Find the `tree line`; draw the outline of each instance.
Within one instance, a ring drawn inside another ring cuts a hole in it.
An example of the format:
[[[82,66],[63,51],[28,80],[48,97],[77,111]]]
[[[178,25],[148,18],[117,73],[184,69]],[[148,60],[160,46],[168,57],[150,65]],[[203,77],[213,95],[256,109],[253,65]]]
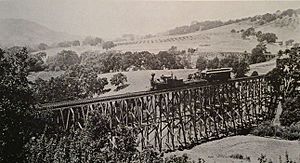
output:
[[[161,51],[157,54],[151,53],[147,51],[137,52],[124,52],[126,53],[112,51],[108,52],[101,53],[93,51],[88,51],[83,53],[79,56],[76,52],[69,50],[64,50],[58,53],[57,55],[50,57],[46,60],[47,68],[48,70],[52,71],[67,70],[71,65],[78,64],[89,67],[98,73],[103,73],[123,71],[136,70],[160,70],[165,68],[168,69],[174,69],[191,68],[191,56],[184,51],[178,51],[177,49],[173,50],[172,48],[167,51]]]
[[[28,51],[31,52],[36,52],[45,50],[53,48],[66,48],[80,46],[87,46],[85,45],[94,46],[100,46],[104,49],[107,50],[112,48],[115,46],[116,46],[113,41],[106,41],[101,38],[97,37],[88,36],[82,40],[63,41],[51,44],[48,44],[43,42],[36,45],[31,46],[27,46]]]
[[[251,27],[247,29],[246,30],[242,29],[239,31],[238,31],[234,29],[231,30],[231,33],[237,33],[241,32],[241,35],[242,39],[246,39],[250,37],[256,37],[258,42],[263,43],[263,42],[270,43],[276,43],[276,40],[279,38],[275,35],[277,34],[271,33],[264,33],[261,31],[257,31],[257,33],[253,27]]]
[[[192,33],[198,31],[207,30],[215,28],[222,26],[231,24],[236,23],[240,23],[238,22],[249,20],[252,22],[256,22],[260,25],[271,22],[277,19],[281,19],[286,16],[291,17],[294,15],[298,16],[299,11],[298,10],[288,9],[281,12],[279,11],[277,11],[277,13],[270,14],[272,13],[268,13],[261,15],[259,15],[251,17],[247,17],[239,19],[224,21],[214,20],[216,21],[207,21],[199,22],[195,21],[190,24],[191,25],[186,25],[178,27],[175,28],[168,31],[168,35],[178,35]]]
[[[224,57],[226,58],[220,59],[216,56],[216,57],[210,60],[205,58],[201,56],[197,59],[196,66],[196,68],[200,70],[209,69],[215,69],[223,67],[229,67],[233,68],[233,73],[234,73],[236,78],[243,77],[247,76],[245,75],[250,69],[249,64],[246,59],[246,56],[240,57],[239,57],[235,55],[229,55],[227,56]]]

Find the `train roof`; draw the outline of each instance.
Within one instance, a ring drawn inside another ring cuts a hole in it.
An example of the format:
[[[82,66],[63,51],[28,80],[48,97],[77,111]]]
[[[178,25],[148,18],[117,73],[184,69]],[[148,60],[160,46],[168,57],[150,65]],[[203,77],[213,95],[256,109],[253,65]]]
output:
[[[232,68],[218,68],[220,69],[216,69],[204,70],[200,72],[202,73],[210,74],[219,73],[232,72]]]

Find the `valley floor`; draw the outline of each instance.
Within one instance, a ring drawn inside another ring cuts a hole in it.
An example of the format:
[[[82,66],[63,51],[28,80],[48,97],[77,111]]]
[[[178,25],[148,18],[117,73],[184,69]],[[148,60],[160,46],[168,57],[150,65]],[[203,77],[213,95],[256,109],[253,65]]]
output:
[[[291,141],[260,137],[256,136],[249,135],[247,136],[237,136],[229,137],[214,141],[209,142],[196,146],[190,150],[178,151],[166,154],[165,157],[170,156],[175,154],[179,156],[186,153],[191,159],[196,161],[201,157],[209,163],[213,162],[220,163],[239,163],[241,162],[248,163],[249,161],[245,159],[238,159],[230,158],[231,155],[235,155],[239,154],[246,158],[246,156],[250,157],[250,162],[255,163],[259,162],[258,159],[262,154],[273,161],[273,163],[279,163],[279,157],[281,156],[282,161],[284,162],[286,157],[286,151],[290,159],[297,162],[300,162],[300,141]]]
[[[125,88],[118,91],[113,90],[117,88],[116,87],[109,84],[104,88],[106,89],[110,89],[112,90],[99,96],[107,96],[119,94],[136,92],[150,90],[151,86],[150,87],[150,82],[151,74],[154,73],[156,74],[156,78],[158,78],[162,75],[170,75],[173,73],[174,77],[175,76],[179,79],[184,79],[184,80],[188,78],[188,75],[194,73],[198,71],[197,69],[175,69],[171,70],[148,70],[136,71],[122,72],[123,74],[127,76],[127,78],[129,86]],[[274,68],[275,68],[276,64],[276,58],[266,62],[255,64],[250,65],[250,70],[247,74],[247,75],[251,75],[253,71],[257,71],[259,75],[265,74]],[[29,76],[29,80],[33,81],[37,79],[38,77],[44,79],[44,80],[48,80],[52,77],[56,77],[64,73],[62,72],[64,71],[52,71],[48,72],[44,71],[42,72],[34,73]],[[100,74],[97,76],[101,77],[105,77],[109,80],[110,80],[112,76],[119,72],[113,72],[115,73],[110,73]]]

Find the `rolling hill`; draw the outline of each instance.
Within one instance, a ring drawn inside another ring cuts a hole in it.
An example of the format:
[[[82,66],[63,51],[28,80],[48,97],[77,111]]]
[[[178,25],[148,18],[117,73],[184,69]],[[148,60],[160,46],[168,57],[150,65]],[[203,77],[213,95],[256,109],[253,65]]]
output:
[[[22,19],[0,19],[0,45],[5,46],[12,46],[17,45],[21,46],[30,45],[35,45],[43,42],[44,43],[50,44],[56,42],[70,40],[78,39],[80,37],[78,36],[74,36],[66,33],[54,31],[46,27],[31,21],[26,20]]]
[[[198,31],[191,33],[179,35],[158,35],[155,37],[147,39],[139,39],[132,41],[115,42],[120,46],[115,47],[116,50],[129,51],[140,51],[145,50],[156,53],[156,52],[169,49],[172,46],[176,46],[180,49],[197,48],[201,52],[242,52],[246,51],[250,52],[258,43],[255,37],[253,37],[246,39],[241,39],[241,32],[237,33],[232,33],[231,30],[234,29],[237,31],[245,30],[252,27],[257,31],[261,31],[265,33],[270,32],[274,33],[278,36],[278,41],[286,41],[292,38],[296,42],[300,42],[300,34],[299,36],[300,28],[300,14],[296,15],[279,17],[271,21],[260,24],[260,21],[252,21],[249,19],[226,25],[221,26],[206,30]],[[279,49],[285,48],[285,46],[280,46],[277,44],[268,44],[268,50],[272,53],[277,53]]]
[[[297,15],[277,17],[276,19],[261,24],[259,20],[252,21],[251,18],[243,19],[209,29],[196,31],[196,32],[178,35],[174,35],[158,34],[149,38],[134,37],[126,40],[115,40],[116,47],[111,50],[124,51],[122,52],[131,51],[148,51],[154,53],[158,53],[159,51],[168,50],[170,47],[175,46],[180,50],[186,50],[189,48],[197,48],[200,55],[203,53],[228,52],[243,52],[245,51],[250,52],[258,43],[256,37],[252,37],[245,39],[241,38],[241,30],[245,30],[252,27],[257,31],[261,31],[264,33],[270,32],[275,33],[278,37],[278,41],[284,42],[292,38],[296,42],[300,42],[300,10],[294,10],[298,13]],[[79,46],[81,47],[59,48],[54,48],[44,51],[50,56],[54,55],[63,49],[73,50],[79,54],[83,53],[85,51],[104,51],[101,46],[94,47],[86,46]],[[42,38],[46,41],[57,40],[61,38],[68,38],[63,35],[55,34],[48,34],[54,31],[48,30],[32,36],[38,36]],[[267,45],[268,50],[272,53],[276,53],[281,49],[285,49],[286,47],[277,43]],[[26,40],[30,40],[30,37],[15,34],[15,38],[19,38],[19,40],[23,40],[23,44],[27,42]],[[6,38],[1,36],[1,29],[0,31],[0,45],[1,43],[1,38]],[[240,32],[231,33],[232,29]],[[18,40],[18,39],[13,39],[14,35],[12,35],[10,40]],[[27,31],[22,33],[28,33]]]

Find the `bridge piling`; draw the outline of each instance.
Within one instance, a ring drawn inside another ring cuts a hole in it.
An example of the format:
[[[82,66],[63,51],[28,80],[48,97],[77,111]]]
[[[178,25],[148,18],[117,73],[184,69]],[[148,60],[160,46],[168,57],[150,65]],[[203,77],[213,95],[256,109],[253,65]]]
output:
[[[180,148],[184,148],[197,143],[225,136],[238,134],[241,130],[248,129],[254,125],[258,125],[262,120],[270,119],[274,113],[274,109],[269,107],[270,97],[268,94],[269,88],[263,76],[251,77],[231,80],[221,83],[211,83],[207,85],[176,88],[166,90],[150,91],[85,100],[81,100],[72,102],[65,102],[43,105],[40,112],[50,110],[54,113],[53,122],[59,124],[66,130],[73,128],[84,128],[92,112],[97,111],[109,118],[111,128],[116,128],[122,125],[136,128],[139,132],[139,144],[142,149],[152,146],[160,151],[173,150]],[[114,136],[118,136],[117,133],[112,133],[112,141]]]

